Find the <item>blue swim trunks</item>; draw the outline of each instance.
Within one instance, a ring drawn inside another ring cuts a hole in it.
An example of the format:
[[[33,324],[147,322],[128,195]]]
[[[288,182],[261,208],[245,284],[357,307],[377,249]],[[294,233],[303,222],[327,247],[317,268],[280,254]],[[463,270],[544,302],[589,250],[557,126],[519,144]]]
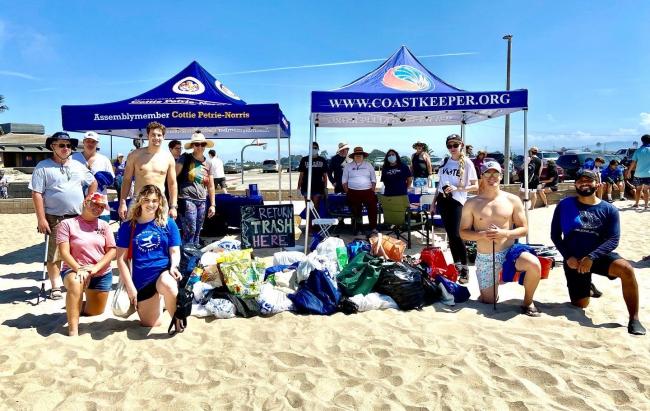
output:
[[[504,283],[518,281],[522,286],[525,276],[525,272],[517,272],[515,266],[516,261],[523,252],[528,252],[536,256],[536,253],[533,248],[527,245],[515,243],[507,249],[502,250],[495,253],[494,273],[499,281]],[[480,290],[486,289],[494,286],[492,257],[492,253],[478,253],[475,262],[477,278]]]

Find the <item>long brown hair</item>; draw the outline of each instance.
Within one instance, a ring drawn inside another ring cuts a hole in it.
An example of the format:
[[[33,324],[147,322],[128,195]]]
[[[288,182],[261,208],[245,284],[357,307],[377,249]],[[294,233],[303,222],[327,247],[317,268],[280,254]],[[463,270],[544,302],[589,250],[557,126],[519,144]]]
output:
[[[138,219],[142,214],[142,199],[152,194],[156,195],[159,201],[159,206],[155,213],[155,219],[154,217],[155,224],[161,227],[165,227],[167,223],[167,202],[165,197],[158,186],[149,184],[144,186],[138,194],[135,200],[135,204],[130,209],[127,218],[131,223],[131,225],[135,225]]]

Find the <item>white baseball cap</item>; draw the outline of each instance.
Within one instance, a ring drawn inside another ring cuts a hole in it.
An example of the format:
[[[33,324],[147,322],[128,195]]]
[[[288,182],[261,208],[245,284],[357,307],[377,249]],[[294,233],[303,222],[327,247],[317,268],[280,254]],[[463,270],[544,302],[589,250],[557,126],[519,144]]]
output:
[[[89,131],[84,134],[84,139],[91,139],[97,142],[99,142],[99,137],[97,133],[93,131]]]

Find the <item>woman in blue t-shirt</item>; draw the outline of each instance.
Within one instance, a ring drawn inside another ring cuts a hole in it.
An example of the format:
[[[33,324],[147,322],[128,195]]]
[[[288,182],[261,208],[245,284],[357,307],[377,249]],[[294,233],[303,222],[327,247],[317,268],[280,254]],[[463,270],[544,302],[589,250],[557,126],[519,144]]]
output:
[[[127,220],[122,223],[119,229],[117,239],[117,263],[121,279],[126,288],[130,300],[137,310],[142,326],[153,327],[160,323],[161,308],[159,295],[163,295],[165,307],[172,318],[175,312],[178,289],[178,280],[182,279],[178,267],[180,260],[180,233],[174,220],[168,217],[165,211],[167,209],[166,200],[160,189],[154,185],[146,185],[142,189],[128,215]],[[128,263],[131,258],[131,270]]]

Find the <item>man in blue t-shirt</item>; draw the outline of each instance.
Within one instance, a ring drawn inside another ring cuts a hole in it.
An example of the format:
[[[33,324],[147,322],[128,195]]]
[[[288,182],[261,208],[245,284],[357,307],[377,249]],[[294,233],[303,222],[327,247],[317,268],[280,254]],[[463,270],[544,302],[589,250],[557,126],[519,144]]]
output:
[[[609,203],[613,202],[612,197],[612,191],[614,187],[619,193],[621,202],[625,200],[624,193],[623,171],[619,164],[618,160],[614,159],[610,161],[609,166],[603,169],[601,173],[601,179],[602,183],[606,185],[607,200]]]
[[[634,207],[638,207],[641,194],[644,194],[645,209],[648,209],[650,193],[650,134],[646,134],[641,137],[642,146],[635,151],[632,157],[629,167],[626,172],[626,178],[631,178],[631,174],[633,171],[638,183],[636,186],[635,202]]]
[[[595,197],[597,176],[593,171],[583,169],[578,172],[575,187],[578,196],[563,199],[556,207],[553,217],[551,229],[551,238],[564,259],[564,269],[572,305],[582,308],[587,307],[590,301],[591,273],[605,276],[611,280],[621,278],[624,299],[629,313],[628,333],[638,335],[644,335],[646,331],[639,320],[638,314],[639,302],[639,292],[634,270],[630,264],[614,251],[618,245],[620,236],[619,210],[610,204]]]

